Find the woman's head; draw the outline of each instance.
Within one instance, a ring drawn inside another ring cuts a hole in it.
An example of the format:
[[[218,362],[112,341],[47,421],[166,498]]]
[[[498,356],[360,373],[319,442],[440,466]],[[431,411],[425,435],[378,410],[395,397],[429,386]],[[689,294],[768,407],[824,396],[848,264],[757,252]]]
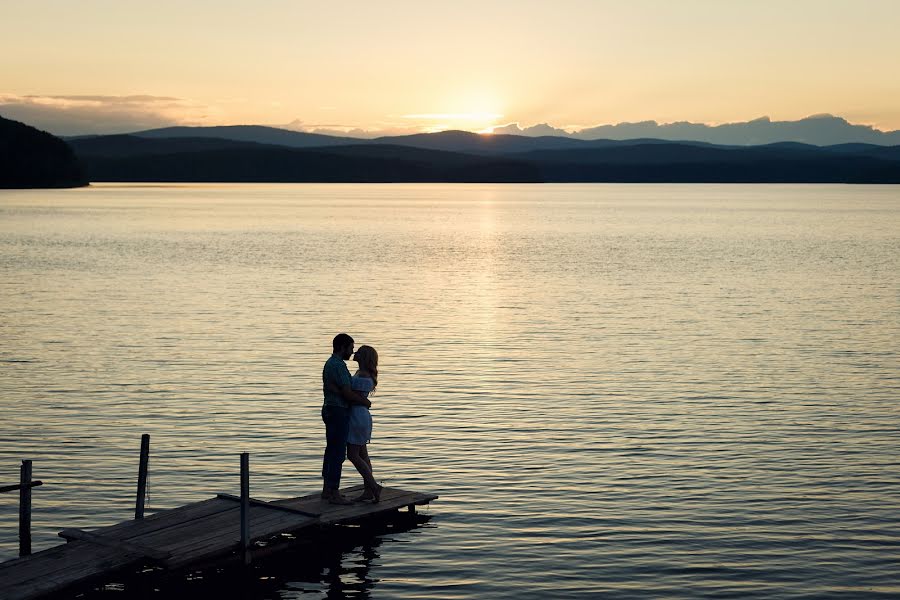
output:
[[[378,355],[376,351],[373,347],[366,345],[362,345],[355,351],[354,359],[359,365],[361,370],[364,370],[368,372],[372,378],[375,385],[377,386],[378,366]]]

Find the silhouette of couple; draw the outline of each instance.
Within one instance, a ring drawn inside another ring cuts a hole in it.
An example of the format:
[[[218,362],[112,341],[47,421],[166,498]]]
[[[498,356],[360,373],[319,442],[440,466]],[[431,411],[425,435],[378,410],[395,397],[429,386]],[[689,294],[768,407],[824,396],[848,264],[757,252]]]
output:
[[[372,421],[369,409],[371,403],[368,397],[378,384],[378,355],[374,348],[364,345],[354,352],[354,339],[345,333],[340,333],[333,339],[333,353],[323,367],[323,383],[324,403],[322,409],[322,417],[326,430],[326,447],[323,459],[323,487],[321,498],[332,504],[345,505],[360,501],[379,502],[382,486],[375,481],[367,448],[372,432]],[[361,495],[351,500],[341,494],[340,489],[342,465],[347,456],[364,480],[364,489]],[[346,362],[352,358],[359,364],[355,375],[351,376]]]

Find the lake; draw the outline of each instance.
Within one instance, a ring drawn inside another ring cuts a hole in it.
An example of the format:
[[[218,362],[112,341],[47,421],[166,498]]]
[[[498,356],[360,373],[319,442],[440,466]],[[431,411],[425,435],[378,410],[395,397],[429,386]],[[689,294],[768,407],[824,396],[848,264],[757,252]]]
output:
[[[250,598],[875,598],[900,596],[900,186],[760,185],[103,185],[71,190],[0,191],[0,484],[17,482],[19,462],[29,458],[44,486],[34,490],[34,549],[58,545],[57,531],[69,527],[91,528],[131,518],[141,433],[151,434],[148,512],[239,490],[238,454],[250,451],[253,496],[269,499],[318,491],[323,445],[321,371],[334,335],[344,330],[380,352],[380,384],[373,400],[374,435],[370,448],[376,477],[388,485],[440,494],[422,527],[367,539],[323,558],[320,566],[263,572],[239,596]],[[0,561],[17,555],[17,497],[0,495]],[[210,582],[193,587],[199,596],[233,597]],[[113,586],[100,597],[132,598]],[[347,462],[344,482],[360,479]]]

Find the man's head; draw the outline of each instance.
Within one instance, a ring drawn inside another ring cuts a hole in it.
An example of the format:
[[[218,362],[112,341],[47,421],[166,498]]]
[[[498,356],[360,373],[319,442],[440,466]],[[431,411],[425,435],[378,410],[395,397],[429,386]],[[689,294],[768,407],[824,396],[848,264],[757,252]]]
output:
[[[339,333],[333,340],[333,353],[339,355],[344,360],[349,360],[353,353],[354,345],[354,341],[352,337],[345,333]]]

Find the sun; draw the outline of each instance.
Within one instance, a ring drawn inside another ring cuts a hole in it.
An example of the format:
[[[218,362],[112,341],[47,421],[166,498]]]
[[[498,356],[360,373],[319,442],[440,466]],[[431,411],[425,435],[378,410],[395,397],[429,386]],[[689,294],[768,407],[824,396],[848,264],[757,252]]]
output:
[[[504,115],[501,107],[502,103],[498,101],[495,94],[483,92],[459,93],[438,104],[441,106],[452,109],[438,112],[426,112],[403,115],[407,119],[418,121],[418,125],[422,131],[429,132],[452,130],[461,130],[482,133],[491,133],[494,127],[498,126]]]

